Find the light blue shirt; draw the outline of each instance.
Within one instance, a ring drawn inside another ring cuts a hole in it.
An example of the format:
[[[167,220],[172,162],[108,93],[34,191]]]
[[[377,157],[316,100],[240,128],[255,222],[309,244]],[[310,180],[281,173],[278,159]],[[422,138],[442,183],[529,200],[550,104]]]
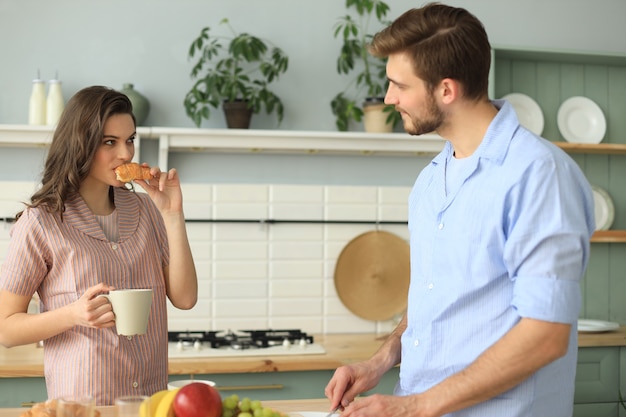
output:
[[[523,317],[546,321],[572,324],[569,348],[566,355],[543,368],[521,384],[489,401],[453,414],[457,416],[530,416],[571,417],[577,356],[577,320],[581,304],[580,283],[588,261],[590,238],[595,228],[593,202],[590,185],[576,163],[555,145],[520,126],[512,106],[504,101],[494,101],[500,109],[479,146],[467,164],[463,163],[446,190],[446,166],[453,152],[450,142],[418,176],[409,198],[409,224],[411,255],[411,279],[407,312],[408,326],[402,337],[402,360],[396,394],[403,395],[422,392],[465,368],[513,327]]]

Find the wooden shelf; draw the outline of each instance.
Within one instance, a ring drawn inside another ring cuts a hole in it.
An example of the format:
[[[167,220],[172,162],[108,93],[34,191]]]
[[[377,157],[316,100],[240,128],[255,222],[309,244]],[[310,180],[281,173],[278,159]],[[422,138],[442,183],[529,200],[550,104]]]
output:
[[[592,144],[586,144],[563,142],[553,142],[558,146],[565,151],[569,153],[576,153],[599,154],[613,154],[626,155],[626,144],[612,144],[608,143]]]
[[[596,243],[626,243],[626,230],[608,230],[606,231],[597,231],[592,235],[591,242]]]

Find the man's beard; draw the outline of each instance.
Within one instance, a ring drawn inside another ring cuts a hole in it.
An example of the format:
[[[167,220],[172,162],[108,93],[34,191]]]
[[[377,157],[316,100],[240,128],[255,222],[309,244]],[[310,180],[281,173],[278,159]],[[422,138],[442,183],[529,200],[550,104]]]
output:
[[[433,95],[429,93],[428,97],[427,108],[427,114],[424,118],[420,119],[416,117],[410,116],[410,122],[404,121],[404,130],[411,135],[420,135],[433,132],[440,128],[445,119],[445,115],[438,107]]]

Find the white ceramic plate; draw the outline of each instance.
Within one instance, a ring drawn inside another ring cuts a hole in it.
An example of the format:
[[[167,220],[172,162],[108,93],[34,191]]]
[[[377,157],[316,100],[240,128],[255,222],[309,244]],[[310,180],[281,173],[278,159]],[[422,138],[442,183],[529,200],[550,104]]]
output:
[[[596,230],[607,230],[611,227],[614,220],[614,205],[610,196],[606,190],[596,186],[592,186],[592,190],[594,201],[594,212],[595,216]]]
[[[317,412],[303,411],[301,412],[292,412],[288,413],[288,416],[293,417],[325,417],[329,414],[326,412]],[[339,413],[336,413],[331,416],[339,416]]]
[[[582,332],[593,333],[613,331],[620,327],[619,323],[612,322],[606,321],[595,320],[583,319],[578,319],[578,332]]]
[[[574,96],[564,101],[559,108],[557,116],[557,122],[559,130],[567,142],[578,143],[597,144],[602,141],[606,132],[606,120],[602,111],[596,103],[586,97],[578,96]]]
[[[525,127],[535,134],[539,135],[543,132],[544,124],[544,117],[541,109],[537,102],[527,95],[520,93],[510,93],[502,98],[506,100],[513,106],[521,125]]]
[[[206,384],[210,386],[214,386],[216,385],[214,381],[206,380],[200,380],[196,379],[192,380],[190,379],[186,379],[188,380],[184,380],[170,381],[168,384],[168,390],[171,390],[182,387],[191,383],[202,383]]]

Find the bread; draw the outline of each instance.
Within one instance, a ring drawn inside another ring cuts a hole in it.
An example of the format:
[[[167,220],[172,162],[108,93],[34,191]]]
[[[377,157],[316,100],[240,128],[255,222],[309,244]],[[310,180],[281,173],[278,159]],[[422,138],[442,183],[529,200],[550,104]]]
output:
[[[150,172],[150,168],[148,167],[142,166],[137,163],[128,163],[118,166],[115,170],[115,172],[118,180],[122,182],[127,183],[138,179],[143,180],[147,180],[153,178]]]
[[[21,413],[19,417],[56,417],[57,400],[46,400],[48,401],[35,403],[31,408]],[[94,414],[93,417],[100,417],[100,413],[98,410],[94,410]]]

